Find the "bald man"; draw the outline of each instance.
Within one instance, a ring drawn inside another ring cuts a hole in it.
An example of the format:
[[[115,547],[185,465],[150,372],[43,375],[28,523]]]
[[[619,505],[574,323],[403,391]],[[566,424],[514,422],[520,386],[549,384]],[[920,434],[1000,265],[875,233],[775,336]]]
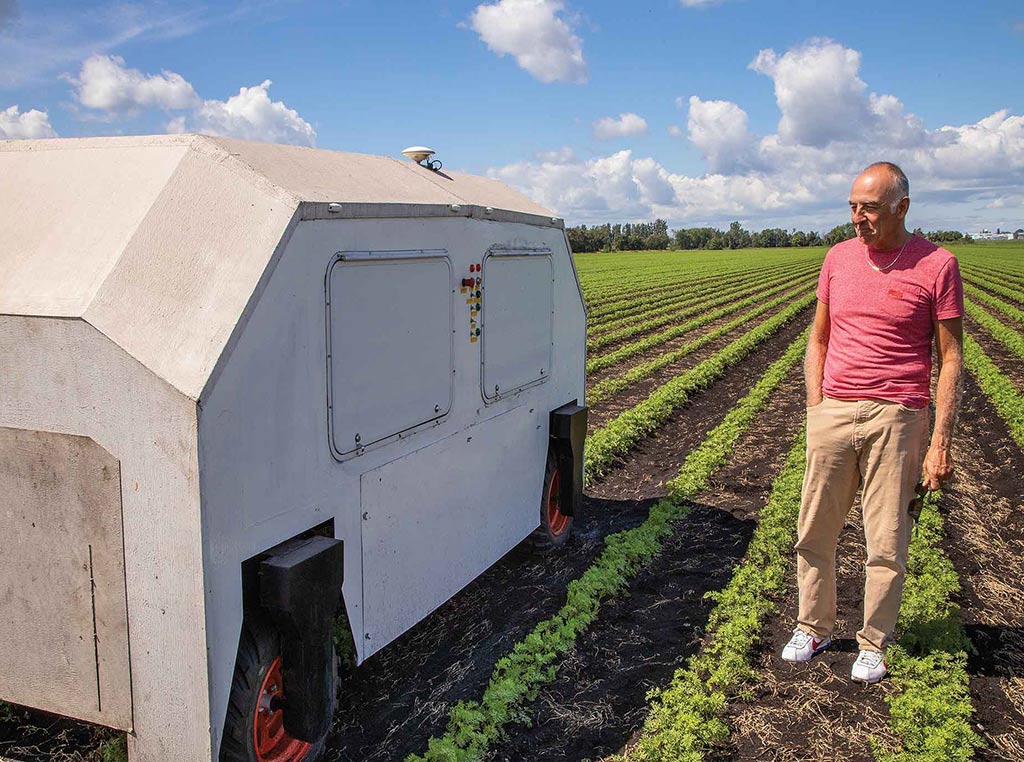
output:
[[[863,624],[856,636],[860,651],[850,673],[854,682],[875,683],[886,675],[884,649],[893,632],[901,603],[912,521],[908,510],[919,484],[936,490],[954,473],[950,447],[959,399],[962,358],[963,288],[956,259],[950,252],[906,231],[905,219],[910,205],[908,178],[897,165],[882,161],[868,167],[854,180],[848,205],[857,237],[834,246],[827,254],[819,277],[817,307],[805,361],[807,405],[807,461],[796,545],[799,598],[798,624],[781,657],[788,662],[805,662],[830,645],[836,617],[835,553],[838,537],[859,488],[867,552]],[[939,358],[935,424],[929,440],[929,407],[933,341]]]

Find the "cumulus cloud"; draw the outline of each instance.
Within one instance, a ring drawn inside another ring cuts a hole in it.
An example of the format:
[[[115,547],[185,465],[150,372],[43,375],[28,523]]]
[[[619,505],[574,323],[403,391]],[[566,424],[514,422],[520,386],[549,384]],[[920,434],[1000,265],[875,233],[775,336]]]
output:
[[[616,219],[663,217],[676,224],[725,223],[731,219],[761,220],[772,225],[830,226],[841,220],[851,180],[867,164],[881,159],[899,162],[911,178],[914,216],[930,201],[956,219],[936,215],[932,227],[975,227],[976,219],[963,216],[970,210],[1017,208],[1024,181],[1024,117],[1002,109],[973,123],[929,129],[893,95],[872,93],[860,77],[860,54],[829,40],[814,40],[780,54],[769,50],[760,52],[750,67],[772,78],[781,116],[776,133],[762,136],[752,133],[746,112],[736,103],[693,96],[676,100],[688,113],[686,136],[704,157],[708,173],[700,176],[673,173],[655,159],[622,151],[603,157],[543,162],[521,162],[492,170],[490,174],[515,186],[571,221],[594,222]],[[912,223],[928,226],[929,221],[916,217]],[[684,131],[677,127],[672,133],[681,137]]]
[[[646,120],[634,113],[621,113],[618,118],[604,117],[593,122],[593,134],[598,140],[603,140],[642,135],[647,132],[647,124]]]
[[[282,101],[271,101],[268,91],[272,81],[266,80],[257,86],[240,88],[239,93],[224,101],[206,100],[197,108],[194,116],[196,129],[201,132],[244,139],[312,146],[316,143],[316,130],[294,110],[289,108]]]
[[[752,165],[756,139],[749,130],[748,114],[734,102],[714,100],[703,100],[697,96],[691,96],[689,102],[688,137],[702,153],[712,173],[729,172]]]
[[[75,86],[78,102],[85,107],[115,114],[132,114],[146,108],[154,107],[168,110],[189,108],[198,104],[199,99],[192,85],[179,74],[164,70],[161,74],[147,75],[136,69],[127,68],[122,57],[97,54],[89,57],[83,63],[78,77],[70,80]]]
[[[501,0],[492,4],[480,4],[470,15],[469,24],[488,47],[500,56],[510,55],[514,57],[518,65],[539,80],[546,83],[554,82],[585,83],[588,77],[587,65],[584,59],[581,40],[573,31],[569,23],[560,16],[565,7],[560,0]]]
[[[148,74],[128,67],[123,59],[117,56],[93,55],[84,61],[77,78],[68,78],[74,86],[79,105],[104,113],[109,120],[135,115],[147,109],[160,109],[166,112],[182,112],[173,115],[165,125],[167,133],[180,133],[191,131],[244,139],[312,146],[316,144],[316,132],[312,125],[281,101],[272,101],[269,95],[270,79],[252,87],[241,87],[238,93],[225,100],[201,99],[192,84],[179,74],[165,70],[158,74]]]
[[[20,113],[18,105],[14,105],[4,110],[0,110],[0,139],[52,138],[57,136],[49,121],[48,112],[32,109]]]

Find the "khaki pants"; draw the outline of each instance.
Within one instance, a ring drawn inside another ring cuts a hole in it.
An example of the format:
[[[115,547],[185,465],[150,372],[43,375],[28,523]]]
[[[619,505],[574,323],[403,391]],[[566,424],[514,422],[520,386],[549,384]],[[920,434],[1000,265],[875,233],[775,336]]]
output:
[[[799,596],[798,626],[818,639],[831,636],[836,618],[836,587],[835,554],[838,537],[860,486],[867,554],[863,628],[856,635],[860,649],[881,651],[896,625],[902,595],[912,520],[907,510],[921,476],[929,430],[929,409],[912,409],[898,404],[873,400],[844,401],[827,398],[808,410],[807,437],[807,460],[798,525],[797,557]]]

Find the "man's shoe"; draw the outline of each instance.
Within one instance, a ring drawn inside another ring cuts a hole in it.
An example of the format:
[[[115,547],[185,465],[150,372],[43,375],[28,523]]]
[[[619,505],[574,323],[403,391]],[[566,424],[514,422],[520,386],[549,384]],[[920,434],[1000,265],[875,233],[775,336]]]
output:
[[[851,670],[851,679],[855,682],[870,684],[879,682],[887,673],[887,667],[881,652],[869,650],[861,650]]]
[[[827,637],[821,640],[817,640],[811,635],[798,628],[793,631],[793,635],[782,651],[781,658],[787,662],[800,663],[809,661],[813,656],[828,647],[831,643],[831,638]]]

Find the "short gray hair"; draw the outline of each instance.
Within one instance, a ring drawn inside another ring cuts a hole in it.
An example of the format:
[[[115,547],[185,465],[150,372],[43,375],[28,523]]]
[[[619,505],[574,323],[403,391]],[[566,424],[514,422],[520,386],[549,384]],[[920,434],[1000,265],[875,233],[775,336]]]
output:
[[[905,197],[909,198],[910,192],[909,181],[905,173],[899,166],[892,162],[880,161],[872,164],[865,168],[865,172],[871,169],[880,167],[886,169],[890,176],[891,183],[889,191],[890,205],[892,211],[895,211],[900,201]]]

